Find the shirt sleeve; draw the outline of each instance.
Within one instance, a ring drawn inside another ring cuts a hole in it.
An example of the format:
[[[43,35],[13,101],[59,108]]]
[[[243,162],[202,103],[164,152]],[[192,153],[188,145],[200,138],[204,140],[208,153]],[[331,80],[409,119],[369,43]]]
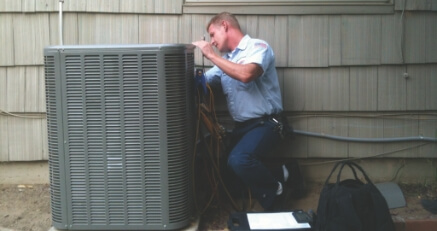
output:
[[[249,49],[248,54],[246,59],[246,63],[256,63],[260,65],[262,67],[263,71],[266,71],[273,57],[273,54],[269,45],[265,42],[261,40],[256,40],[247,48]]]
[[[212,68],[205,72],[205,76],[206,82],[212,86],[217,86],[221,84],[221,77],[223,73],[217,66],[212,67]]]

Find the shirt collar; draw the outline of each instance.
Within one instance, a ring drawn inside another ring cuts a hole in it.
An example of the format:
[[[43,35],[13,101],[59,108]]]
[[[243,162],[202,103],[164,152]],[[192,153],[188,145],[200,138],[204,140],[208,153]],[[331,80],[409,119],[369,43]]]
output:
[[[238,50],[245,50],[247,47],[248,43],[251,38],[250,36],[246,34],[240,41],[236,49],[235,49],[227,54],[228,57],[232,57],[233,54]]]

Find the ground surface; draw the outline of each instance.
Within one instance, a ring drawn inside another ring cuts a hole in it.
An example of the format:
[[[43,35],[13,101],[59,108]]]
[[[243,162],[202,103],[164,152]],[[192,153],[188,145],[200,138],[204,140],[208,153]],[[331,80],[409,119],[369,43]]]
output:
[[[6,230],[23,231],[47,231],[51,226],[50,197],[49,185],[0,185],[0,231]]]
[[[432,214],[424,209],[421,204],[421,199],[437,199],[437,184],[424,185],[422,184],[398,184],[403,192],[407,206],[402,208],[391,209],[390,212],[394,218],[418,220],[427,219],[437,219],[437,215]],[[236,211],[230,206],[225,206],[212,206],[203,214],[199,230],[227,230],[226,223],[230,213]],[[306,211],[312,210],[316,212],[320,194],[323,184],[308,184],[308,192],[304,198],[297,200],[291,200],[286,203],[286,208],[293,209],[300,209]],[[255,202],[250,211],[262,211],[258,205]]]
[[[51,226],[50,203],[50,196],[49,185],[0,185],[0,231],[45,231],[49,230]],[[401,217],[405,219],[437,219],[437,215],[433,215],[422,208],[420,201],[423,198],[437,198],[437,187],[434,185],[404,185],[400,184],[407,202],[407,206],[403,208],[393,209],[391,211],[392,215]],[[205,212],[202,217],[199,230],[226,230],[226,222],[231,211],[233,211],[232,206],[224,204],[213,204]],[[302,209],[306,211],[311,209],[316,211],[320,191],[322,186],[319,184],[309,184],[309,192],[305,198],[295,201],[289,201],[287,205],[290,209]],[[255,204],[249,207],[253,211],[260,211],[258,206]]]

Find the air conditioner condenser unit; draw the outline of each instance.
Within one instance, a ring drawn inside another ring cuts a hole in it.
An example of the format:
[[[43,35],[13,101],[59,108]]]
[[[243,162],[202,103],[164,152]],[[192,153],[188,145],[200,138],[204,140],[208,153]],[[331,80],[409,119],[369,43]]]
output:
[[[189,225],[193,215],[191,164],[193,156],[194,134],[194,86],[193,82],[194,70],[194,46],[183,44],[149,44],[138,45],[53,46],[44,49],[49,158],[51,193],[51,207],[53,226],[58,229],[79,230],[160,230],[179,229]]]

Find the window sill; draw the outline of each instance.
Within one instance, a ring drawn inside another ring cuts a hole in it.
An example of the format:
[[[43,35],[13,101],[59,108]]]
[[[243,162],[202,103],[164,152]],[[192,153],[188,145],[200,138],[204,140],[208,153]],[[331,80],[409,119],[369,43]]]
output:
[[[185,3],[183,6],[183,14],[216,14],[225,11],[236,14],[240,14],[249,15],[253,14],[260,15],[294,15],[317,14],[390,14],[394,13],[394,5],[392,1],[385,3],[371,3],[367,2],[351,3],[286,3],[228,3]]]

